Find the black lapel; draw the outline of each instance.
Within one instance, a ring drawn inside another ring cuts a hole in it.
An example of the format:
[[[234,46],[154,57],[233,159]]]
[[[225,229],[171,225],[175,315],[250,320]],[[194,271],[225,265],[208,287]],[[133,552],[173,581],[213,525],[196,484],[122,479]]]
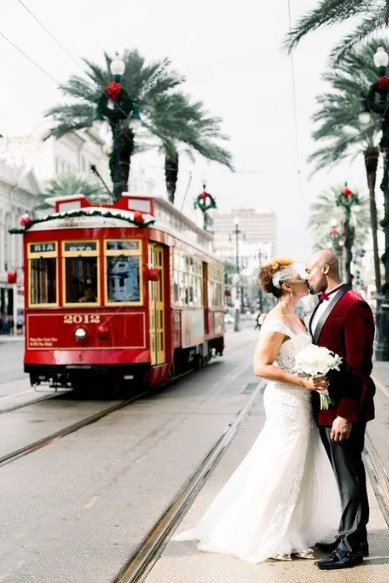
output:
[[[350,289],[348,285],[344,284],[339,290],[339,291],[335,293],[334,298],[330,304],[329,304],[324,312],[320,318],[315,330],[313,337],[314,344],[317,344],[321,334],[322,330],[327,319],[333,310],[336,305],[346,292]]]
[[[313,319],[317,310],[320,305],[320,301],[318,301],[318,296],[315,297],[316,304],[310,318],[308,327],[311,337],[313,337],[312,326]]]

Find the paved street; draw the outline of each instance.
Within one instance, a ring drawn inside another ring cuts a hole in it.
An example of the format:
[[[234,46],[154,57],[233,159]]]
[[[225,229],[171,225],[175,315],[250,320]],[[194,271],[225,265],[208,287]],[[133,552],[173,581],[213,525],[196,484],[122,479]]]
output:
[[[25,341],[19,338],[11,341],[6,338],[3,338],[0,334],[0,398],[3,394],[2,384],[3,385],[8,382],[28,378],[23,371],[23,362],[24,342]]]
[[[166,391],[148,398],[144,398],[94,423],[0,468],[0,513],[4,518],[0,532],[0,583],[110,583],[192,473],[237,414],[249,401],[258,382],[252,372],[252,356],[257,334],[248,322],[239,333],[228,332],[225,356],[196,374],[191,374]],[[294,561],[290,564],[270,563],[250,565],[231,557],[197,552],[195,543],[169,543],[147,578],[147,583],[226,583],[267,581],[271,583],[310,583],[380,583],[385,581],[389,562],[389,531],[370,487],[372,514],[370,525],[371,557],[365,566],[332,575],[319,572],[311,561]],[[69,394],[54,399],[0,415],[0,456],[41,438],[111,405],[111,401],[77,399]],[[263,396],[259,395],[238,434],[184,518],[180,530],[196,522],[220,488],[248,450],[264,423]],[[377,421],[369,425],[369,433],[387,469],[387,429],[389,418],[389,393],[385,394],[389,364],[379,363],[374,371],[382,386],[377,395]],[[3,396],[11,387],[28,388],[28,382],[20,380],[0,385]],[[16,355],[22,354],[17,343],[7,351],[17,373]],[[20,395],[18,399],[23,403],[26,396]]]
[[[249,383],[258,383],[252,372],[252,355],[256,334],[251,330],[232,337],[224,358],[216,361],[197,375],[190,375],[165,392],[137,402],[88,427],[1,468],[0,493],[1,515],[7,517],[2,526],[0,537],[0,580],[21,583],[25,581],[101,583],[110,581],[217,439],[250,397],[250,393],[242,393]],[[80,418],[80,411],[75,401],[71,409],[68,403],[50,401],[3,415],[10,420],[1,426],[1,432],[8,430],[19,446],[20,435],[26,440],[37,436],[33,425],[44,425],[46,416],[54,406],[57,414],[51,419],[50,431]],[[102,404],[82,403],[82,414],[93,411]]]

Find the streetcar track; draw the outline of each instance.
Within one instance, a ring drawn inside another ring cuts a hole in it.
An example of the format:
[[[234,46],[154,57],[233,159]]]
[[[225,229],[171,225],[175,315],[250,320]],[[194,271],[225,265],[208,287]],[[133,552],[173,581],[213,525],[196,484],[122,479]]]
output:
[[[366,432],[366,442],[364,454],[367,472],[375,495],[377,499],[380,509],[388,527],[389,527],[389,478],[387,474],[376,449],[368,432]]]
[[[233,422],[228,425],[223,433],[186,482],[180,489],[172,501],[134,552],[123,566],[111,583],[137,583],[144,580],[144,578],[154,566],[170,539],[170,535],[178,523],[186,513],[218,464],[242,424],[253,406],[259,394],[264,389],[265,381],[260,381],[256,389],[244,407],[236,416]]]
[[[8,413],[14,411],[39,403],[44,402],[51,399],[60,397],[61,396],[66,393],[71,392],[71,389],[68,390],[59,392],[48,396],[38,398],[38,399],[20,404],[11,406],[7,408],[1,409],[0,410],[0,415],[6,413]]]
[[[125,400],[75,423],[34,442],[1,457],[0,458],[0,467],[8,464],[20,458],[30,454],[40,449],[49,445],[58,439],[65,437],[83,428],[96,422],[110,414],[123,408],[144,396],[148,395],[148,392],[143,392],[129,399]]]

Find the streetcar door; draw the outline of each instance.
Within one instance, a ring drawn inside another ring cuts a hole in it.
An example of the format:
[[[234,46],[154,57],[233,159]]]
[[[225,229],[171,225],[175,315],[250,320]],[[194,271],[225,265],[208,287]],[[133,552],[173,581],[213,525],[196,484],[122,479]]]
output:
[[[208,264],[203,261],[203,295],[204,317],[204,329],[205,335],[209,335],[209,320],[208,315],[209,311],[208,306]]]
[[[150,328],[150,341],[151,361],[153,365],[156,365],[165,363],[165,320],[164,297],[164,272],[163,247],[150,242],[148,251],[149,255],[149,267],[159,271],[159,276],[158,281],[149,281],[149,306]]]

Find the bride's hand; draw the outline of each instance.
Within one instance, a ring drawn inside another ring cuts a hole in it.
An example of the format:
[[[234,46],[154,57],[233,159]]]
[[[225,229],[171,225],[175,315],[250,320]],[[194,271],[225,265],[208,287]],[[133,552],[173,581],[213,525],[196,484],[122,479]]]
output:
[[[319,378],[307,377],[303,379],[303,385],[306,389],[320,392],[325,391],[328,389],[329,384],[328,380],[324,377]]]

